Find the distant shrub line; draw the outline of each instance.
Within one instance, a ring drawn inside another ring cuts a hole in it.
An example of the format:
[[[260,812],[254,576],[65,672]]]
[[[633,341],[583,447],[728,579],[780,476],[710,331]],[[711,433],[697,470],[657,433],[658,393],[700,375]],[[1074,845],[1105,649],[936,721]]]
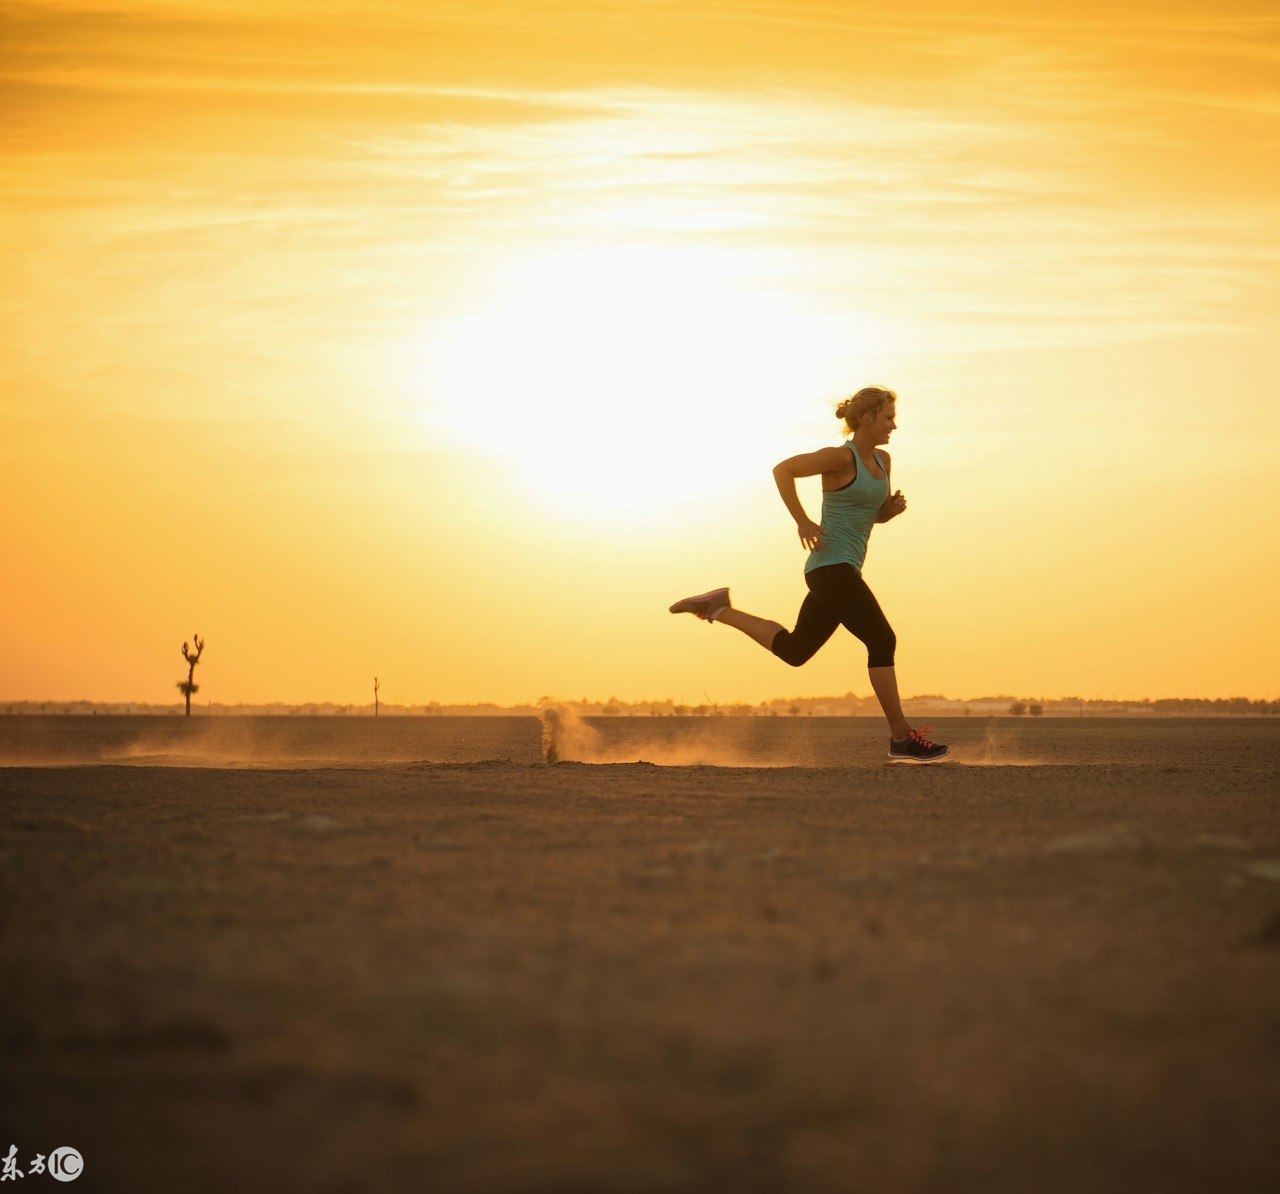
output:
[[[1071,698],[1030,700],[1004,695],[959,700],[936,695],[922,695],[904,699],[904,704],[912,715],[957,716],[1071,717],[1096,716],[1280,716],[1280,701],[1245,698],[1172,698],[1132,700]],[[850,693],[840,696],[777,698],[754,705],[743,703],[681,703],[673,700],[628,702],[612,697],[605,701],[586,699],[552,702],[573,709],[582,716],[787,717],[810,716],[881,716],[875,696],[860,697]],[[463,716],[539,716],[542,702],[507,706],[490,703],[468,704],[425,703],[416,705],[316,703],[290,705],[281,703],[229,705],[214,703],[194,707],[193,716],[344,716],[348,717]],[[0,715],[70,715],[183,716],[183,704],[109,703],[82,701],[25,701],[0,704]]]

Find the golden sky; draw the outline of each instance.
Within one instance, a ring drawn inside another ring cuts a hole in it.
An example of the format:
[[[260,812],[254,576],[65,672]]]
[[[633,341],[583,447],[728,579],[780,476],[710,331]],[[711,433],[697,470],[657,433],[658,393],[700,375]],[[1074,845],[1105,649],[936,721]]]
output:
[[[863,647],[843,633],[796,672],[733,631],[665,613],[673,599],[725,583],[746,610],[791,625],[804,593],[804,553],[770,476],[779,459],[840,441],[834,403],[869,382],[900,392],[893,475],[911,509],[873,534],[864,574],[896,627],[902,691],[1055,696],[1280,696],[1280,403],[1280,21],[1273,3],[1045,4],[631,2],[459,3],[120,2],[0,4],[0,315],[0,509],[0,699],[178,700],[182,639],[205,637],[198,701],[369,701],[375,673],[385,702],[528,701],[544,695],[730,701],[868,690]],[[811,516],[820,508],[816,478],[800,487]]]

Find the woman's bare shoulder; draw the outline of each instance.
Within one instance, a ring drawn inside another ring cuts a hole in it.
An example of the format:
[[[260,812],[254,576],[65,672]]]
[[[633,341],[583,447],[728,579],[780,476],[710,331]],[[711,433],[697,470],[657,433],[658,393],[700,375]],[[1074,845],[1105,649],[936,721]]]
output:
[[[797,477],[809,476],[843,471],[850,467],[850,457],[848,449],[843,447],[825,447],[812,452],[791,457],[781,463],[778,468]]]
[[[852,443],[847,443],[840,446],[834,446],[826,447],[816,450],[812,455],[815,460],[821,460],[824,466],[823,471],[840,471],[847,470],[851,464],[851,457]]]

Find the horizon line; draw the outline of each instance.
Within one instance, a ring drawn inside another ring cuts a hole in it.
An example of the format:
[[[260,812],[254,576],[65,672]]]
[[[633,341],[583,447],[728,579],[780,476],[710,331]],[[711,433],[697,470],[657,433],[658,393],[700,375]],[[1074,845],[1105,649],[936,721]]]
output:
[[[544,696],[536,700],[510,703],[483,700],[461,701],[376,702],[376,709],[389,710],[497,709],[523,712],[561,706],[610,708],[733,709],[752,710],[796,705],[865,704],[876,700],[874,694],[845,694],[770,697],[760,701],[721,701],[687,702],[672,698],[602,699],[563,699]],[[1028,706],[1165,706],[1184,704],[1280,707],[1280,697],[1251,697],[1239,694],[1228,697],[1183,696],[1177,697],[1048,697],[995,694],[960,698],[928,693],[902,697],[904,703],[956,705],[1022,704]],[[13,715],[14,708],[49,707],[95,709],[116,709],[125,706],[148,710],[184,710],[183,702],[152,702],[135,700],[25,699],[0,701],[0,716]],[[330,700],[303,701],[278,700],[192,703],[200,711],[273,708],[286,709],[324,708],[375,711],[375,702],[354,702]]]

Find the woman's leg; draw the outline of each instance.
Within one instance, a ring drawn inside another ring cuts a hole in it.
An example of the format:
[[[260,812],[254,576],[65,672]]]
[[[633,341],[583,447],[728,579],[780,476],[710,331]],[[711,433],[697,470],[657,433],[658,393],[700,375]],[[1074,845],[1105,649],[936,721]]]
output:
[[[891,735],[894,739],[900,740],[905,738],[911,733],[911,728],[902,711],[898,690],[895,667],[891,666],[869,667],[868,671],[871,684],[889,724]]]
[[[746,634],[767,650],[771,650],[774,639],[778,633],[785,629],[780,624],[755,616],[733,608],[727,608],[719,613],[711,620],[732,626]]]
[[[802,605],[795,629],[789,632],[780,624],[731,608],[717,613],[714,620],[738,629],[793,667],[800,667],[829,639],[839,625],[839,621],[814,594],[808,593]]]
[[[807,577],[811,589],[849,631],[867,646],[869,677],[893,737],[900,740],[910,734],[911,728],[902,711],[894,666],[896,637],[872,592],[851,564],[836,564],[813,570]]]

